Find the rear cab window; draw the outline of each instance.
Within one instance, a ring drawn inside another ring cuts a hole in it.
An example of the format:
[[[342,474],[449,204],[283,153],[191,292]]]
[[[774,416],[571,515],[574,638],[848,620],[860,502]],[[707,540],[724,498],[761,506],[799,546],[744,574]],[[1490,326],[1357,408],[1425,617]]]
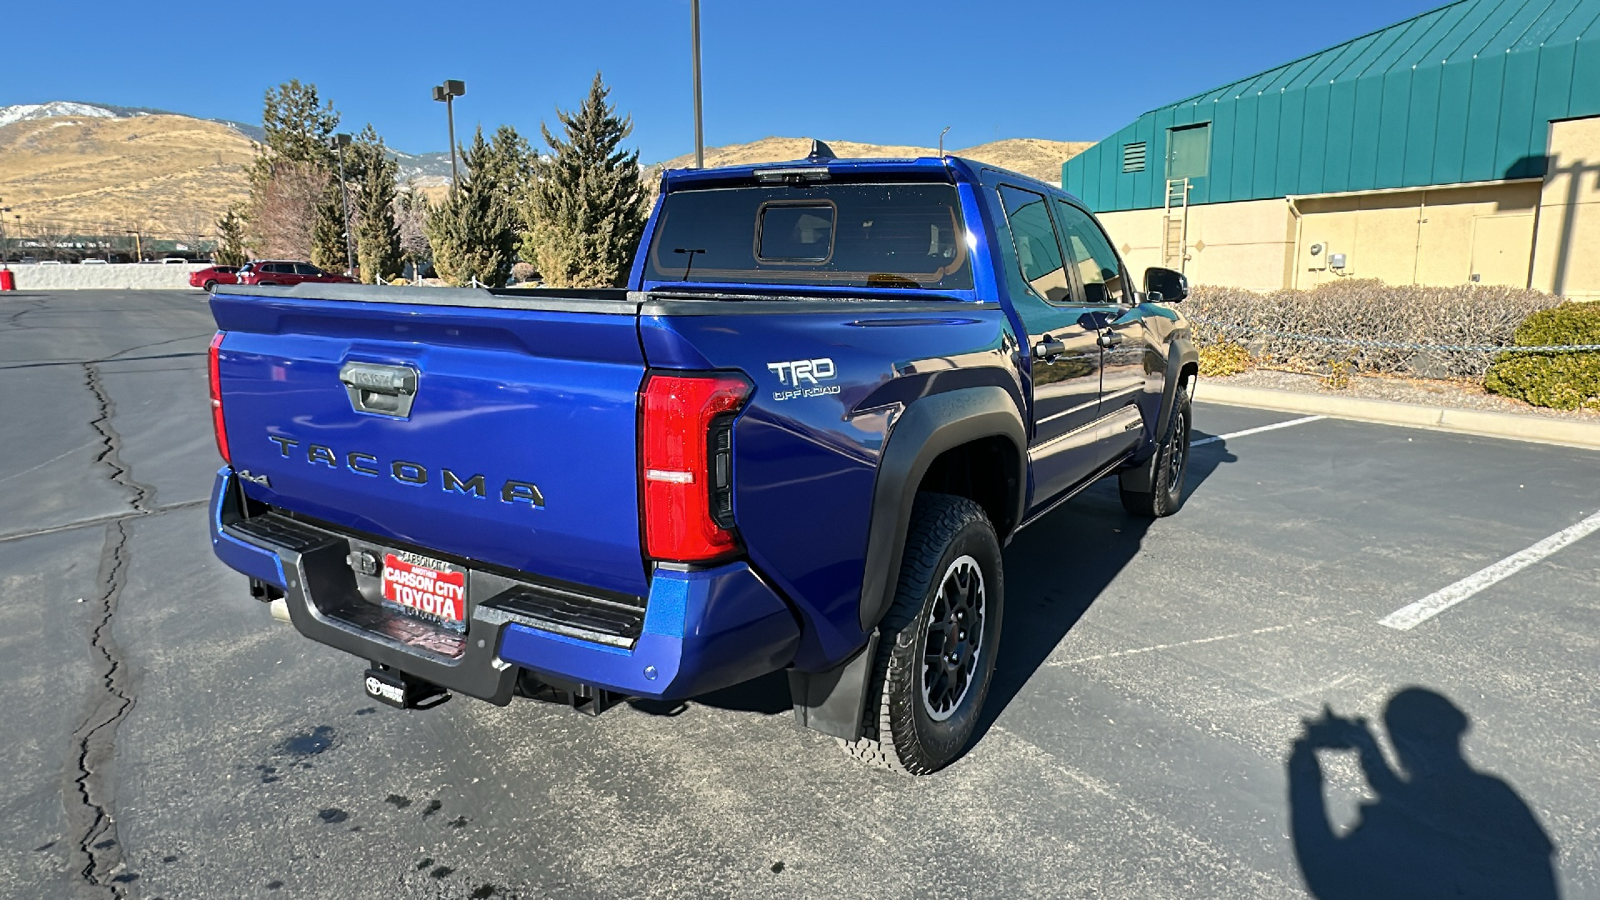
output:
[[[667,194],[646,262],[646,280],[661,282],[753,283],[829,287],[902,288],[924,290],[971,290],[973,283],[970,255],[957,189],[951,184],[907,183],[829,183],[800,186],[766,185],[682,190]]]

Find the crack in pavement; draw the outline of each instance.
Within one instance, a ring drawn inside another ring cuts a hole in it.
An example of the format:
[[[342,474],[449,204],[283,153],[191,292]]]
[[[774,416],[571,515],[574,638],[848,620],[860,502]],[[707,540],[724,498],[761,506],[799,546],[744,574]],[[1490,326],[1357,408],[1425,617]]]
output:
[[[93,517],[25,531],[0,534],[0,543],[12,542],[40,536],[138,518],[148,515],[153,516],[177,510],[209,506],[209,499],[197,499],[152,507],[141,511],[133,511]]]
[[[22,316],[41,311],[47,304],[47,298],[41,297],[18,297],[18,302],[25,304],[32,304],[29,308],[17,310],[9,315],[7,319],[7,327],[22,330],[32,327],[21,322]]]
[[[0,370],[22,369],[48,367],[92,365],[107,362],[126,362],[203,357],[207,355],[207,351],[198,351],[115,358],[107,357],[84,361],[79,359],[19,361],[11,360],[4,365],[0,365]]]
[[[122,870],[125,864],[115,822],[113,784],[109,774],[114,759],[116,730],[136,702],[126,668],[113,636],[113,621],[130,563],[130,522],[125,518],[108,523],[98,577],[100,588],[96,601],[99,618],[90,635],[91,663],[100,689],[88,702],[88,710],[72,737],[76,763],[65,805],[69,826],[77,836],[73,850],[77,872],[89,886],[103,889],[110,898],[126,897]],[[134,479],[120,456],[121,439],[112,422],[116,409],[93,363],[84,364],[86,384],[97,400],[98,414],[90,423],[104,448],[95,460],[110,469],[110,479],[129,492],[133,514],[148,514],[156,491]]]
[[[199,333],[133,346],[109,355],[93,362],[101,362],[122,361],[117,358],[134,351],[157,347],[178,342],[212,337],[216,331],[212,330]]]
[[[127,522],[118,520],[107,527],[98,581],[102,589],[96,600],[101,615],[91,634],[92,664],[101,692],[90,700],[90,709],[72,736],[76,758],[66,810],[69,828],[76,834],[73,850],[76,871],[89,886],[105,889],[108,896],[119,899],[126,896],[122,883],[117,881],[125,864],[114,815],[112,787],[106,775],[115,757],[115,731],[134,704],[123,661],[112,634],[112,623],[126,576],[129,560]]]
[[[135,512],[148,512],[147,503],[154,501],[155,489],[133,479],[127,465],[120,459],[121,445],[120,435],[111,423],[115,415],[115,404],[106,390],[96,361],[82,364],[86,374],[86,385],[94,395],[98,406],[97,416],[89,424],[97,433],[105,449],[94,460],[111,468],[110,479],[132,495],[130,504]]]

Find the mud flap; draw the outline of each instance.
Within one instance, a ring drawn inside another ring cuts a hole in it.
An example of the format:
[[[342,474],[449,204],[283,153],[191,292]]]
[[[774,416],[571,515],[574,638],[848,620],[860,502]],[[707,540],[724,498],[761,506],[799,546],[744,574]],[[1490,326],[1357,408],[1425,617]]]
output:
[[[857,654],[830,670],[813,673],[788,670],[788,677],[792,701],[797,723],[801,726],[850,741],[861,738],[867,691],[871,681],[871,666],[876,657],[879,635],[875,628],[869,635],[866,645]]]

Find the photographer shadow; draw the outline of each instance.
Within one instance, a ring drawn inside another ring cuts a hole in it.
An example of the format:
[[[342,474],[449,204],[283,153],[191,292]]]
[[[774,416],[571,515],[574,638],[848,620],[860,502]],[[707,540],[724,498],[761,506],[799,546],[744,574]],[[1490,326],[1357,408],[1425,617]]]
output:
[[[1366,720],[1340,718],[1327,709],[1318,720],[1306,720],[1304,733],[1295,742],[1287,762],[1291,831],[1296,858],[1310,894],[1320,900],[1420,900],[1424,898],[1554,900],[1559,897],[1554,864],[1556,849],[1527,803],[1504,780],[1476,769],[1464,757],[1461,739],[1470,726],[1469,717],[1446,697],[1427,689],[1409,686],[1392,695],[1382,717],[1400,767],[1392,770]],[[1337,829],[1330,823],[1318,750],[1354,751],[1375,799],[1361,803],[1356,821],[1347,829]]]

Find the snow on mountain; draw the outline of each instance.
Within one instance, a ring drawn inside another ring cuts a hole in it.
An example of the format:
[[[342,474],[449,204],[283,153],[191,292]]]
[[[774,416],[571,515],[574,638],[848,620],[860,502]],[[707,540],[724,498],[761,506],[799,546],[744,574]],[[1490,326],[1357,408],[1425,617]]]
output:
[[[0,128],[21,121],[65,117],[122,118],[152,115],[185,115],[153,108],[100,105],[69,101],[54,101],[42,104],[22,104],[0,107]],[[403,182],[414,179],[420,184],[433,183],[442,177],[447,180],[450,174],[450,160],[448,152],[409,154],[389,148],[389,152],[399,161],[399,180]],[[254,141],[263,142],[266,136],[260,126],[222,119],[209,119],[228,126]]]
[[[408,154],[388,148],[390,153],[399,162],[397,179],[403,183],[409,180],[414,180],[420,185],[435,183],[437,179],[443,179],[442,183],[447,183],[451,173],[450,158],[448,152],[435,152],[420,154]]]
[[[117,112],[107,108],[83,103],[60,101],[54,101],[42,104],[23,104],[0,107],[0,128],[18,121],[70,116],[105,118],[116,118],[120,116]]]

